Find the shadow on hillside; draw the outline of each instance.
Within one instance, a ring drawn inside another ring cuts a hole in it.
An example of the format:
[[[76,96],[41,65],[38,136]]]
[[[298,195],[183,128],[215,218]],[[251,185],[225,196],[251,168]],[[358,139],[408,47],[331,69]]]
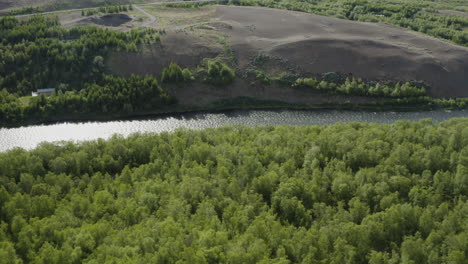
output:
[[[133,20],[132,19],[132,18],[125,14],[108,14],[110,15],[106,15],[99,17],[91,17],[84,19],[79,22],[79,25],[94,24],[105,26],[116,27],[120,26]]]

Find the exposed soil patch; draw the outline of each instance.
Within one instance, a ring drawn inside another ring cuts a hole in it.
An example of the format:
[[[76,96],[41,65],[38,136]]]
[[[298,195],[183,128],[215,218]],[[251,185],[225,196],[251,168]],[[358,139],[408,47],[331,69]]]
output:
[[[67,26],[79,26],[93,24],[104,26],[113,27],[118,27],[124,24],[128,23],[132,21],[132,18],[126,14],[108,14],[110,15],[106,15],[97,17],[96,16],[88,17],[76,20],[74,21],[70,21],[72,22],[65,25]]]
[[[247,68],[251,57],[259,53],[263,53],[282,58],[290,65],[296,65],[302,73],[312,75],[325,72],[337,72],[373,80],[385,80],[402,81],[421,80],[434,88],[428,92],[433,96],[448,97],[463,97],[468,96],[468,48],[457,46],[453,44],[420,34],[382,24],[364,23],[296,12],[263,8],[249,7],[218,6],[216,12],[219,21],[228,23],[233,27],[220,29],[229,36],[238,64],[241,69]]]
[[[200,23],[209,21],[209,20],[214,17],[216,6],[209,6],[197,8],[172,8],[161,6],[154,5],[156,6],[141,6],[145,11],[154,16],[157,17],[157,23],[154,25],[157,27],[163,27],[172,29],[179,28],[183,25],[187,25]]]
[[[187,106],[204,106],[221,100],[242,97],[248,97],[263,100],[280,101],[293,104],[310,104],[339,103],[352,102],[357,104],[362,103],[376,102],[381,100],[373,98],[363,97],[325,94],[321,92],[309,89],[298,89],[274,84],[265,86],[258,82],[252,83],[242,79],[237,79],[231,84],[223,87],[200,83],[195,83],[175,85],[163,85],[169,93],[177,98],[179,104]]]

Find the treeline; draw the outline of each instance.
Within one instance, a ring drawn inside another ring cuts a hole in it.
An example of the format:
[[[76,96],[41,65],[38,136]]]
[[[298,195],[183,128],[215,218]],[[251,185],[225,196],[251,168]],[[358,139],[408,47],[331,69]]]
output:
[[[301,263],[441,263],[464,264],[468,256],[468,119],[454,119],[437,125],[427,119],[419,122],[400,121],[392,125],[360,123],[295,127],[286,126],[249,128],[240,126],[196,131],[183,130],[155,135],[133,135],[128,138],[114,137],[107,141],[50,144],[45,142],[33,151],[17,149],[0,154],[0,256],[11,263]]]
[[[436,37],[449,40],[461,45],[468,46],[468,32],[465,30],[468,25],[468,17],[458,16],[446,16],[437,14],[437,9],[432,12],[425,11],[428,5],[420,4],[416,1],[401,5],[401,3],[385,4],[381,1],[376,2],[372,1],[370,2],[364,1],[362,2],[350,2],[344,6],[341,12],[347,19],[371,22],[385,22],[402,27],[427,34]]]
[[[436,105],[440,107],[451,109],[463,109],[468,108],[468,98],[445,98],[443,99],[433,99],[432,102]]]
[[[324,91],[337,92],[349,95],[374,96],[380,97],[401,98],[426,96],[426,92],[425,88],[414,84],[415,83],[410,82],[398,83],[400,82],[392,83],[365,83],[362,79],[358,79],[354,78],[346,78],[344,82],[340,82],[328,81],[324,78],[320,81],[314,78],[299,78],[294,82],[293,87],[305,88],[309,88]]]
[[[112,14],[116,13],[132,11],[133,10],[133,6],[131,5],[116,5],[114,6],[105,6],[94,9],[90,9],[82,10],[81,15],[84,16],[90,16],[98,14]]]
[[[175,83],[180,82],[188,82],[196,80],[216,85],[227,85],[233,82],[236,76],[234,70],[229,66],[225,63],[218,59],[205,59],[201,65],[197,68],[196,68],[194,74],[190,69],[186,68],[182,69],[178,64],[172,63],[167,67],[163,71],[161,77],[162,82],[170,83],[171,82]]]
[[[13,16],[20,15],[37,13],[44,12],[44,10],[42,7],[32,6],[28,6],[30,7],[25,7],[17,9],[14,9],[8,12],[8,15]]]
[[[0,125],[12,124],[16,123],[20,121],[22,117],[23,107],[18,96],[10,93],[4,89],[0,91]]]
[[[168,67],[164,68],[161,75],[161,81],[164,83],[172,83],[185,82],[189,82],[195,79],[192,72],[187,68],[182,69],[180,66],[174,63],[171,63]]]
[[[218,4],[228,4],[231,2],[228,0],[219,0],[215,1],[207,1],[193,2],[183,3],[184,2],[177,3],[170,3],[164,4],[165,7],[176,8],[197,8],[209,5]]]
[[[0,36],[1,40],[0,51],[0,89],[6,89],[11,93],[15,93],[21,96],[46,87],[58,87],[61,83],[66,84],[76,90],[80,90],[86,82],[91,82],[100,76],[103,71],[102,65],[96,64],[95,57],[100,56],[105,56],[109,50],[122,50],[137,51],[138,44],[156,42],[160,39],[159,33],[153,29],[140,29],[127,32],[122,32],[90,26],[66,29],[60,26],[57,18],[53,19],[38,16],[34,16],[24,23],[12,17],[0,18]]]
[[[402,98],[416,98],[426,96],[426,84],[414,81],[401,83],[388,81],[384,82],[369,81],[365,81],[359,78],[351,77],[347,77],[334,72],[323,73],[317,77],[302,77],[296,74],[289,72],[284,72],[276,76],[270,76],[262,70],[256,70],[257,66],[252,69],[247,71],[246,78],[253,77],[263,84],[270,85],[273,81],[281,85],[288,86],[295,88],[306,89],[311,89],[328,93],[340,93],[348,95],[368,96],[373,97]]]
[[[133,0],[78,0],[80,1],[74,0],[61,0],[59,1],[50,1],[42,6],[46,11],[50,11],[70,9],[87,8],[93,7],[110,6],[115,6],[119,5],[121,6],[125,5],[127,6],[134,2]]]
[[[40,96],[30,98],[26,104],[22,103],[19,97],[11,94],[4,90],[0,92],[0,125],[5,125],[18,124],[33,120],[36,122],[52,120],[59,118],[65,119],[71,116],[79,116],[86,117],[92,114],[99,115],[112,113],[125,114],[130,114],[134,112],[148,110],[156,110],[176,102],[174,98],[168,95],[158,84],[157,79],[153,76],[147,76],[143,77],[133,75],[128,78],[118,77],[107,75],[103,75],[103,77],[95,83],[86,83],[81,91],[68,91],[65,89],[59,89],[51,97]]]

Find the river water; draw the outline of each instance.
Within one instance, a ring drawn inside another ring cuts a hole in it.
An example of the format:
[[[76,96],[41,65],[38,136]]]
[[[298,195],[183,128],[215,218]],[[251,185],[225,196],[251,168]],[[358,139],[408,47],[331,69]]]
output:
[[[74,123],[64,123],[5,129],[0,129],[0,151],[4,151],[18,147],[29,149],[36,147],[40,142],[73,141],[77,142],[87,140],[94,140],[100,138],[108,138],[115,134],[126,136],[138,132],[142,133],[172,131],[178,128],[198,129],[209,128],[231,125],[245,125],[249,126],[270,125],[323,125],[341,122],[353,122],[393,123],[398,120],[408,120],[415,121],[426,118],[430,118],[438,122],[457,117],[468,117],[468,110],[446,111],[442,110],[418,112],[373,112],[324,110],[316,111],[302,111],[286,110],[280,111],[240,110],[217,113],[203,113],[179,114],[148,119],[140,120]]]

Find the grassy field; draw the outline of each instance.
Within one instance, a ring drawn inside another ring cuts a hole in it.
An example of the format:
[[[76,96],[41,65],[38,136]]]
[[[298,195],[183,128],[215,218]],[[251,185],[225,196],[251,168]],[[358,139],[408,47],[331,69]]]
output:
[[[156,26],[167,27],[176,27],[182,25],[188,25],[206,22],[210,21],[213,16],[215,10],[215,6],[207,6],[199,8],[170,8],[163,6],[154,6],[149,5],[140,7],[149,13],[153,15],[158,18]]]

